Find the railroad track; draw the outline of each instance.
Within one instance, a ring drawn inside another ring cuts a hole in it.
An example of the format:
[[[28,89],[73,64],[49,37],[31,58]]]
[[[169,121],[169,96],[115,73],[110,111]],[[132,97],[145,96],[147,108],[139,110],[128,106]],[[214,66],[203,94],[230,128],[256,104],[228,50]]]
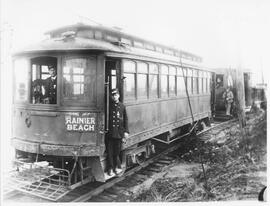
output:
[[[175,155],[172,154],[172,152],[183,146],[183,141],[179,140],[180,141],[173,143],[175,144],[147,160],[141,164],[137,166],[126,171],[122,176],[113,178],[104,183],[96,182],[91,182],[76,188],[57,200],[57,202],[109,202],[116,201],[125,192],[127,188],[140,183],[146,180],[151,176],[156,173],[158,173],[165,169],[173,163],[176,159]],[[212,123],[212,126],[196,134],[196,138],[200,138],[201,140],[205,141],[210,138],[211,133],[212,133],[216,130],[226,129],[226,124],[229,128],[231,123],[237,120],[233,119],[223,122],[216,122]],[[13,191],[8,194],[7,198],[4,195],[4,199],[14,199],[18,196],[18,191]],[[33,202],[35,202],[35,197],[32,196]],[[36,201],[41,202],[39,197]],[[50,202],[50,200],[46,200],[46,202]],[[19,194],[20,197],[23,194]]]

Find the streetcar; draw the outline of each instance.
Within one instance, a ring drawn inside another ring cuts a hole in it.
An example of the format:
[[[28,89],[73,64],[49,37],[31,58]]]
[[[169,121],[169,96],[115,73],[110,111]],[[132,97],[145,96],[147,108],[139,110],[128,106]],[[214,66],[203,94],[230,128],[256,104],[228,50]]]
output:
[[[32,163],[47,162],[49,167],[61,172],[66,172],[68,186],[73,187],[92,181],[98,181],[103,182],[107,180],[106,171],[106,135],[108,131],[110,90],[117,87],[120,92],[120,100],[125,104],[129,120],[130,135],[126,143],[122,145],[122,167],[126,169],[145,160],[155,152],[155,142],[167,145],[172,144],[180,138],[191,132],[198,124],[209,125],[214,102],[211,94],[215,83],[214,74],[202,66],[202,58],[194,54],[173,48],[124,33],[116,29],[99,26],[80,24],[76,24],[55,29],[47,32],[47,38],[41,42],[30,46],[14,54],[13,58],[14,68],[14,97],[13,104],[12,145],[16,151],[16,161]],[[49,70],[53,66],[57,72],[56,97],[56,102],[50,103],[44,98],[45,88],[40,84],[34,84],[39,80],[45,80],[49,75]]]

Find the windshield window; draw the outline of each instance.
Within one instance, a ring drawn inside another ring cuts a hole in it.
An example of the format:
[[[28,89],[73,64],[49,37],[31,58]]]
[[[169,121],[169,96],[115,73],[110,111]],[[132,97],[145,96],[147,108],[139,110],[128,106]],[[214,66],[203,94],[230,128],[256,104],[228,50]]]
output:
[[[95,104],[96,96],[95,98],[96,92],[96,57],[80,58],[75,58],[70,58],[64,59],[63,66],[63,95],[65,103],[84,103],[87,105]]]
[[[31,94],[31,103],[34,104],[56,104],[57,102],[57,58],[53,57],[39,57],[31,59],[31,84],[32,89]]]
[[[28,64],[27,60],[23,59],[16,59],[14,63],[15,84],[15,101],[18,102],[23,102],[27,101],[28,89]]]

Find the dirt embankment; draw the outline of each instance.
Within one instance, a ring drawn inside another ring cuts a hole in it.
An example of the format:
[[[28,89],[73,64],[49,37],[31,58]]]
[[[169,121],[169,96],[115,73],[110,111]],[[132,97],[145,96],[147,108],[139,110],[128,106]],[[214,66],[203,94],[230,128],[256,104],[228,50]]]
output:
[[[254,200],[258,198],[258,194],[262,188],[266,185],[266,115],[264,111],[260,111],[255,114],[249,114],[247,117],[247,122],[246,126],[242,131],[237,121],[225,128],[211,132],[206,139],[198,141],[192,141],[195,145],[187,152],[183,155],[179,156],[177,163],[158,175],[154,175],[148,182],[134,188],[131,197],[128,201],[142,201],[146,202],[165,201],[195,201],[238,200]]]

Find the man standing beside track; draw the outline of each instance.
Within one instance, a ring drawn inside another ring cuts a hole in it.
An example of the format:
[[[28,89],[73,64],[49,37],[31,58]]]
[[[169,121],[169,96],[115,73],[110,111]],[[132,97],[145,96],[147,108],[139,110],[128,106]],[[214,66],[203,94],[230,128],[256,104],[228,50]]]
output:
[[[122,143],[126,143],[126,139],[127,139],[129,134],[128,125],[128,119],[125,106],[119,101],[120,95],[118,89],[116,88],[117,89],[112,89],[111,94],[112,101],[110,105],[109,129],[108,139],[107,143],[108,163],[108,175],[110,176],[114,175],[111,173],[113,172],[118,175],[122,172],[120,159],[120,155]]]
[[[231,116],[230,111],[231,113],[231,104],[232,106],[234,96],[232,91],[231,91],[229,87],[228,87],[224,93],[223,94],[223,98],[225,103],[226,111],[226,115],[227,115]]]

